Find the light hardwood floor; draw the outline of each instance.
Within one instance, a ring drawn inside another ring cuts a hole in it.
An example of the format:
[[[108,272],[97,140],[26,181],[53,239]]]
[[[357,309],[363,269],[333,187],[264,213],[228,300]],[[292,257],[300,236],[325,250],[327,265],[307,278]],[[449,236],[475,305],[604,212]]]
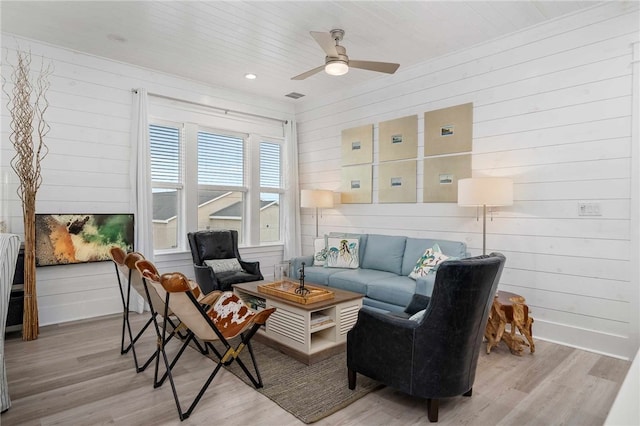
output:
[[[104,424],[127,425],[299,425],[303,423],[230,373],[223,371],[215,380],[190,418],[180,423],[169,385],[154,390],[152,386],[153,368],[135,375],[131,355],[119,355],[121,315],[94,319],[42,328],[37,341],[23,342],[18,333],[10,333],[5,344],[9,390],[14,406],[0,417],[1,425],[93,425]],[[489,354],[481,353],[472,398],[458,397],[440,401],[440,425],[502,425],[601,425],[605,419],[630,363],[620,360],[538,340],[535,355],[513,356],[503,344]],[[340,411],[320,421],[315,425],[407,425],[428,423],[425,402],[386,387],[366,396]],[[213,361],[190,349],[175,369],[180,393],[192,398],[202,382],[202,375],[211,371]],[[153,350],[154,337],[150,333],[148,339],[137,347]],[[134,323],[140,324],[143,317],[132,313]]]

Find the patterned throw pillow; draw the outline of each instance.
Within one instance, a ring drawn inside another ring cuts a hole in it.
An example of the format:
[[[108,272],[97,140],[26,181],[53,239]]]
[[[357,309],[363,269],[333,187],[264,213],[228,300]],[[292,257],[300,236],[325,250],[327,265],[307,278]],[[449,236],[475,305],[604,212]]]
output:
[[[230,272],[238,272],[243,270],[237,258],[232,258],[228,259],[223,259],[205,260],[204,263],[212,269],[215,273]]]
[[[413,270],[409,275],[409,277],[415,280],[420,277],[426,276],[435,266],[450,258],[443,254],[438,244],[436,244],[432,247],[427,249],[424,253],[418,260]]]
[[[326,261],[327,255],[327,251],[326,244],[324,236],[323,238],[318,238],[314,240],[314,249],[313,266],[324,266]]]
[[[348,268],[355,269],[359,267],[359,258],[358,254],[359,250],[359,239],[341,238],[337,238],[327,237],[327,255],[325,267]]]

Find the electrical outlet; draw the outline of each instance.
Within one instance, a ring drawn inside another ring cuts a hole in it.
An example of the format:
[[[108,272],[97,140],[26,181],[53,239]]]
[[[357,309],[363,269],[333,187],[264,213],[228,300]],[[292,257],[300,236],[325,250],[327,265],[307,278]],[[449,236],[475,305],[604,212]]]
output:
[[[578,203],[578,216],[601,216],[601,208],[600,203],[594,202],[588,203]]]

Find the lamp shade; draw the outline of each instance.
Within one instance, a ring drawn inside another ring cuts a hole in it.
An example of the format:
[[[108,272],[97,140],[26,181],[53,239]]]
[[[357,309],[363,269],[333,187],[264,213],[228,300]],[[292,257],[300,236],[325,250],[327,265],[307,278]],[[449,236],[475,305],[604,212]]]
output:
[[[463,206],[480,206],[484,205],[491,206],[508,206],[513,204],[513,180],[506,178],[500,178],[485,177],[481,178],[472,178],[462,179],[458,181],[458,205]]]
[[[334,196],[332,191],[328,190],[301,190],[301,200],[300,205],[304,208],[332,208],[334,204],[333,201]]]

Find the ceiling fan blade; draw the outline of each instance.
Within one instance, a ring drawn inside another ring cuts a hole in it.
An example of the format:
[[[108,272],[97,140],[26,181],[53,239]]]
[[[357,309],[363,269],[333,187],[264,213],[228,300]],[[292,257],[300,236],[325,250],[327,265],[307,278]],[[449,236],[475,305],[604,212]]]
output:
[[[332,57],[338,57],[338,53],[336,49],[336,43],[331,34],[327,32],[320,32],[310,31],[311,35],[322,48],[325,52],[327,56]]]
[[[315,68],[296,76],[291,78],[291,80],[302,80],[307,78],[325,69],[325,65],[321,65],[321,66]]]
[[[349,60],[349,66],[351,67],[380,72],[392,74],[398,69],[400,65],[396,63],[392,63],[369,61],[353,60]]]

